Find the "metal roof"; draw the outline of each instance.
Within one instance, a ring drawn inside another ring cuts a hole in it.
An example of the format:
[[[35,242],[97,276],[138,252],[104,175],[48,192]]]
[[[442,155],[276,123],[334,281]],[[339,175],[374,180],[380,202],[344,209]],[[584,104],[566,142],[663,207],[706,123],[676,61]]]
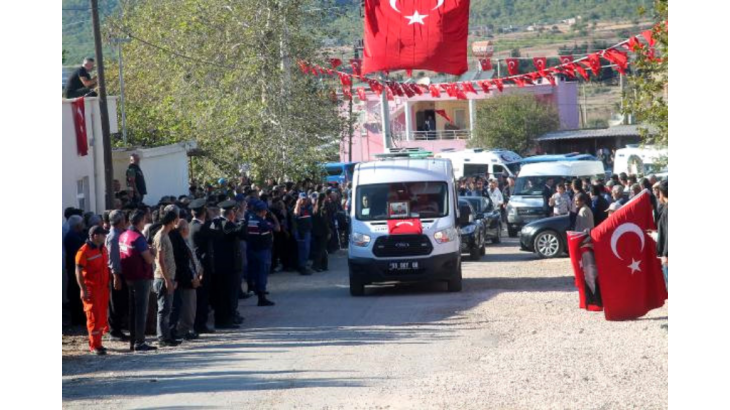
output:
[[[592,129],[586,129],[559,131],[548,133],[541,136],[536,139],[538,141],[549,141],[560,140],[579,139],[602,138],[633,136],[637,137],[640,136],[640,126],[636,125],[620,125],[608,128]]]

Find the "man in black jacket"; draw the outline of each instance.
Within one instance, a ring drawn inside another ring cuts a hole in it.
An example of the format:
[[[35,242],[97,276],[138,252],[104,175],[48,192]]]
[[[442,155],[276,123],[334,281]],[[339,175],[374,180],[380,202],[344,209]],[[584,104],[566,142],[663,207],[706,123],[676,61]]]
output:
[[[238,328],[236,321],[242,321],[236,315],[238,303],[238,298],[243,270],[243,259],[242,248],[239,242],[246,239],[246,233],[245,226],[236,222],[236,201],[228,200],[218,204],[220,211],[220,216],[212,221],[211,229],[218,232],[213,238],[214,260],[214,274],[212,286],[211,303],[215,312],[215,328],[230,329]]]
[[[173,300],[173,305],[170,317],[170,328],[175,336],[190,340],[198,338],[198,334],[194,330],[194,324],[196,309],[196,288],[200,285],[199,275],[203,273],[188,243],[190,230],[188,222],[181,218],[177,223],[177,227],[168,234],[172,244],[176,270],[175,280],[177,284]]]
[[[200,285],[196,290],[196,313],[194,329],[195,333],[212,333],[215,332],[207,327],[210,302],[210,297],[214,272],[214,259],[213,238],[218,232],[211,229],[210,224],[207,220],[208,211],[206,207],[206,200],[202,198],[193,201],[189,204],[193,217],[190,223],[190,231],[191,241],[195,255],[202,266],[203,274]]]
[[[132,191],[133,201],[138,204],[142,203],[144,197],[147,193],[144,175],[139,165],[140,163],[140,157],[136,152],[130,155],[130,164],[126,172],[127,185]]]

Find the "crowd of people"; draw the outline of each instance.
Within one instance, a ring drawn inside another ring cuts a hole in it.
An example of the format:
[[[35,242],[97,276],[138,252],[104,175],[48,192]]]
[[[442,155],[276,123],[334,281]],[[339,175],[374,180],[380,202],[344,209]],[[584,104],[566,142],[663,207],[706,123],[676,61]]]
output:
[[[268,297],[267,284],[268,275],[280,271],[296,271],[305,276],[328,270],[328,255],[346,245],[350,186],[324,185],[309,180],[281,183],[269,178],[259,186],[244,176],[234,183],[221,178],[216,183],[190,186],[188,195],[162,197],[156,206],[145,205],[146,186],[138,155],[132,154],[126,176],[126,190],[115,180],[115,208],[99,215],[71,207],[65,210],[63,230],[64,307],[71,325],[87,324],[90,350],[97,355],[106,354],[101,337],[108,332],[110,340],[129,341],[132,351],[157,350],[145,337],[149,322],[153,319],[158,347],[169,347],[214,331],[208,324],[211,310],[215,329],[237,329],[243,321],[238,309],[239,300],[256,295],[260,307],[275,305]],[[645,188],[649,191],[659,231],[649,233],[655,240],[668,286],[668,180],[659,181],[652,175],[642,179],[621,173],[606,181],[586,179],[558,180],[548,178],[542,191],[546,216],[570,215],[574,231],[585,231],[597,226]],[[506,206],[514,191],[515,179],[505,174],[484,178],[478,176],[461,178],[458,185],[459,196],[486,196],[505,218]]]
[[[63,246],[64,258],[64,299],[71,325],[86,324],[91,353],[105,355],[102,337],[108,331],[110,340],[129,341],[132,351],[145,351],[170,346],[216,331],[208,325],[211,310],[215,329],[235,329],[244,321],[238,310],[239,300],[256,295],[258,307],[274,306],[268,297],[267,280],[269,274],[282,271],[296,271],[305,276],[328,270],[328,254],[338,250],[347,231],[345,212],[349,188],[319,185],[310,180],[277,184],[272,178],[259,186],[244,177],[235,183],[221,179],[215,184],[191,187],[188,195],[162,197],[156,206],[145,206],[139,184],[143,179],[138,156],[132,155],[126,190],[118,190],[114,208],[99,215],[72,208],[65,209]],[[145,339],[150,311],[156,312],[156,347]]]
[[[542,190],[543,203],[546,217],[566,215],[570,215],[572,230],[579,231],[587,231],[597,226],[629,201],[633,197],[646,189],[649,193],[658,230],[650,233],[657,244],[657,253],[662,262],[665,280],[668,283],[668,180],[659,181],[654,174],[639,179],[636,175],[613,174],[607,181],[588,178],[567,180],[547,179]],[[490,198],[495,209],[501,209],[503,222],[506,220],[506,205],[514,192],[515,177],[500,174],[490,177],[473,176],[460,178],[458,192],[460,196],[480,196]],[[488,187],[484,186],[488,180]]]

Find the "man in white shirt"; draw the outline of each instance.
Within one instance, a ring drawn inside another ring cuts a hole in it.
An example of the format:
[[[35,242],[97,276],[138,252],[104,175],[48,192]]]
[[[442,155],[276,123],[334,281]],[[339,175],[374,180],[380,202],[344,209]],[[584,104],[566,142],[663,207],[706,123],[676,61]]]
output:
[[[500,209],[504,201],[503,196],[501,192],[497,187],[498,183],[495,178],[490,178],[489,182],[489,186],[488,190],[489,196],[493,204],[494,209]]]
[[[553,194],[549,201],[549,205],[553,207],[553,216],[557,216],[566,215],[570,213],[571,209],[571,201],[569,196],[565,190],[565,187],[562,183],[557,185],[557,192]]]

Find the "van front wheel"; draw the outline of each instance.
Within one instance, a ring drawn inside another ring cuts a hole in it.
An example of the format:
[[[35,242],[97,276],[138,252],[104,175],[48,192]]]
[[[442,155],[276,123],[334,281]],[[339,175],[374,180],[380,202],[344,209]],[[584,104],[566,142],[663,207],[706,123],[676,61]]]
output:
[[[459,264],[458,271],[456,276],[457,277],[453,279],[448,281],[447,286],[448,284],[448,291],[451,292],[460,292],[462,289],[462,275],[461,264]]]
[[[351,296],[364,296],[364,289],[365,285],[364,282],[357,278],[350,272],[349,277],[349,282],[350,292]]]

